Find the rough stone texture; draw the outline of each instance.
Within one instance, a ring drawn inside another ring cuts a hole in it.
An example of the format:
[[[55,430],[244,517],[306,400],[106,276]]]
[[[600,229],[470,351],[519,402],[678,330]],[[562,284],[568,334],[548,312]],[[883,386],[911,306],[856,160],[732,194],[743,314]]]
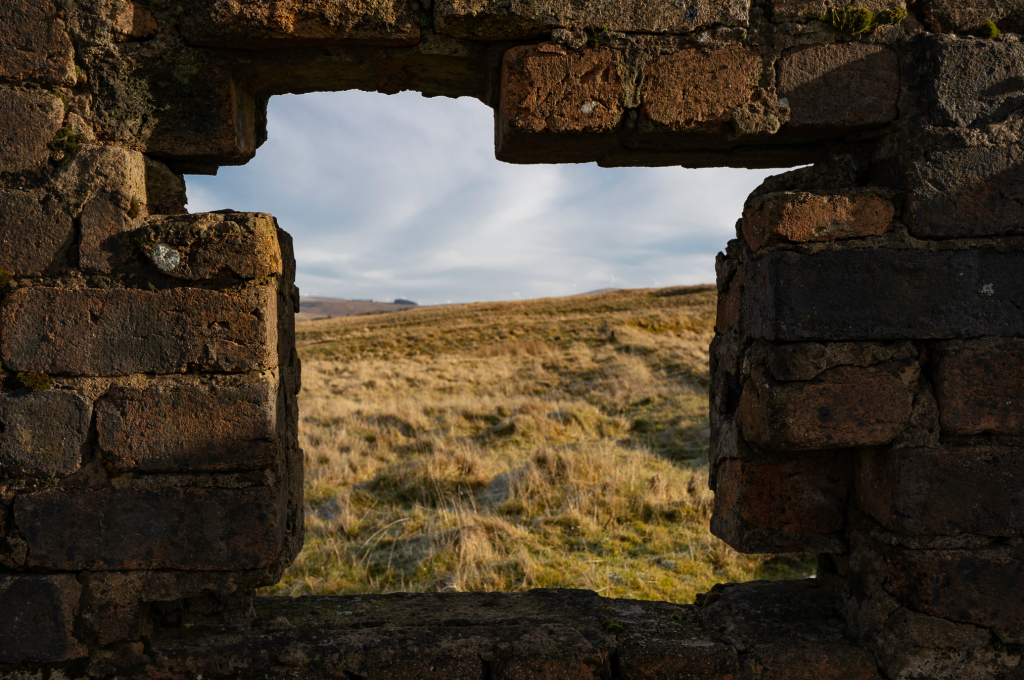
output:
[[[147,157],[145,161],[145,179],[147,198],[147,210],[150,215],[178,215],[187,214],[186,203],[187,205],[186,186],[183,176],[170,170],[165,164]]]
[[[716,135],[735,130],[737,112],[755,99],[763,69],[762,59],[756,51],[746,47],[733,45],[713,49],[701,48],[685,49],[655,58],[646,65],[642,90],[639,129],[640,133],[665,131],[702,133]]]
[[[156,386],[148,388],[116,388],[96,404],[96,424],[99,448],[118,470],[180,472],[262,469],[275,463],[276,384],[264,382],[240,386]]]
[[[0,268],[15,276],[38,276],[44,274],[60,273],[66,269],[69,250],[75,238],[75,231],[72,219],[55,201],[40,202],[36,195],[22,191],[0,189]]]
[[[895,210],[891,201],[868,189],[833,195],[820,195],[803,192],[783,192],[764,195],[752,201],[746,208],[742,225],[743,234],[749,246],[755,250],[765,246],[786,242],[830,242],[836,240],[882,235],[891,229]]]
[[[30,392],[19,391],[0,395],[0,474],[8,476],[32,476],[55,477],[71,474],[79,468],[91,421],[92,405],[74,393],[63,391]]]
[[[518,594],[474,593],[395,594],[369,597],[257,598],[254,623],[158,630],[150,651],[154,671],[201,674],[211,679],[246,677],[291,678],[300,667],[304,678],[363,677],[369,680],[523,678],[602,678],[651,679],[684,677],[705,680],[740,677],[744,667],[760,668],[764,678],[780,678],[782,668],[806,668],[809,673],[792,677],[826,680],[875,680],[878,676],[869,653],[845,641],[835,605],[836,591],[820,580],[734,585],[708,596],[704,608],[669,603],[603,599],[588,590],[536,590]],[[613,655],[617,659],[615,675],[611,666]]]
[[[858,468],[858,494],[861,506],[887,528],[897,533],[939,535],[975,534],[990,536],[1017,536],[1024,533],[1024,456],[1018,447],[979,445],[948,445],[938,449],[879,449],[863,454]]]
[[[86,656],[86,650],[73,635],[74,618],[78,611],[81,588],[73,575],[50,575],[42,576],[8,575],[0,579],[0,663],[45,662],[59,662]]]
[[[843,541],[839,534],[845,526],[845,508],[852,481],[853,457],[851,452],[832,451],[798,458],[771,460],[725,460],[718,465],[714,513],[711,520],[711,532],[736,549],[743,553],[812,551],[833,553],[843,551]]]
[[[778,97],[790,107],[790,120],[785,129],[797,134],[830,134],[889,123],[896,118],[900,87],[898,59],[895,52],[884,46],[858,43],[798,48],[786,53],[777,63]]]
[[[921,368],[915,359],[866,367],[842,366],[826,370],[810,381],[776,382],[765,369],[753,370],[749,380],[745,381],[736,416],[740,430],[745,440],[756,446],[775,451],[786,450],[794,451],[881,445],[892,442],[909,422]]]
[[[0,44],[0,79],[11,81],[34,81],[52,85],[74,85],[76,81],[73,47],[63,19],[57,17],[52,3],[48,0],[5,0],[0,6],[0,32],[5,38]]]
[[[61,100],[49,92],[0,89],[0,173],[15,173],[38,172],[46,168],[50,154],[49,146],[64,121],[64,109]]]
[[[921,3],[924,23],[931,31],[941,32],[946,31],[973,32],[989,21],[995,22],[1005,31],[1019,31],[1024,24],[1024,5],[1018,0],[972,0],[968,2],[961,0],[925,0]]]
[[[991,338],[981,340],[940,343],[933,350],[936,356],[935,389],[943,432],[955,435],[971,435],[985,433],[1016,435],[1024,435],[1024,341],[1017,338]]]
[[[84,207],[80,216],[79,265],[84,271],[107,273],[131,259],[133,255],[129,233],[139,227],[139,222],[106,195],[94,196]]]
[[[150,258],[152,265],[168,276],[190,280],[211,279],[221,277],[234,277],[246,279],[259,279],[282,274],[282,256],[277,236],[277,224],[273,217],[267,214],[222,212],[170,217],[156,217],[147,219],[142,230],[135,236],[142,253]]]
[[[850,4],[845,0],[770,0],[772,20],[776,22],[806,21],[816,19],[822,16],[829,9],[844,7]],[[864,8],[876,13],[891,8],[906,8],[905,2],[901,0],[859,0],[855,6],[859,8]]]
[[[138,3],[121,0],[121,4],[114,17],[113,28],[115,39],[119,42],[126,42],[151,38],[160,32],[160,25],[151,12]]]
[[[1024,204],[1020,188],[1024,182],[1024,153],[1019,146],[941,149],[930,151],[911,166],[906,220],[912,234],[922,238],[951,238],[1024,233]]]
[[[280,0],[271,4],[261,0],[190,0],[186,5],[182,31],[186,41],[197,45],[247,48],[313,45],[335,45],[347,43],[414,45],[420,40],[419,15],[409,0]]]
[[[273,368],[277,362],[276,292],[264,287],[231,292],[179,288],[158,292],[135,290],[76,290],[36,287],[16,290],[0,301],[0,350],[5,368],[20,371],[40,371],[53,374],[108,376],[147,372],[173,373],[196,369],[235,372]]]
[[[965,127],[997,123],[1024,105],[1024,94],[1019,75],[1024,69],[1024,45],[986,40],[960,40],[943,36],[935,39],[932,57],[937,66],[931,85],[931,123],[937,126]]]
[[[743,325],[753,338],[783,341],[865,339],[918,339],[1024,335],[1024,313],[1019,302],[1024,296],[1024,280],[1018,275],[1024,264],[1023,252],[1002,252],[988,248],[935,252],[881,249],[866,250],[830,250],[811,255],[779,251],[744,266],[746,270],[743,303]]]
[[[619,53],[606,48],[577,50],[569,50],[555,43],[510,48],[503,58],[501,100],[498,116],[499,135],[496,152],[498,159],[513,162],[529,162],[538,160],[537,154],[549,154],[548,146],[553,142],[568,149],[575,148],[590,156],[603,145],[595,136],[614,132],[625,110],[623,81],[617,69],[620,59]],[[571,141],[564,137],[569,132],[577,138]]]
[[[19,496],[14,505],[15,524],[28,546],[28,566],[39,569],[69,570],[177,569],[190,570],[239,570],[265,568],[277,560],[282,547],[280,493],[268,487],[236,488],[193,488],[152,484],[143,486],[71,491],[52,489]]]
[[[509,2],[494,0],[436,0],[434,12],[436,30],[455,37],[483,40],[500,40],[519,39],[543,35],[556,28],[579,27],[602,27],[607,30],[649,33],[689,33],[712,25],[745,26],[748,22],[750,0],[697,0],[686,3],[664,5],[644,0],[605,0],[580,5],[564,0],[513,0]]]
[[[990,627],[1007,643],[1024,643],[1024,549],[1018,546],[998,546],[976,550],[910,550],[895,548],[886,551],[889,574],[887,586],[891,593],[913,610],[954,621]]]

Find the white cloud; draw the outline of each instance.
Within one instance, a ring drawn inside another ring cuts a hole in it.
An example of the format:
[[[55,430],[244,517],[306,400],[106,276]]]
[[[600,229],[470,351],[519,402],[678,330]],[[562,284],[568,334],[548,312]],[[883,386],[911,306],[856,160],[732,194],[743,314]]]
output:
[[[305,295],[382,299],[404,296],[425,303],[506,299],[570,294],[605,287],[640,287],[713,282],[714,256],[732,236],[746,195],[773,171],[664,168],[601,169],[594,165],[516,166],[494,160],[492,111],[474,99],[427,99],[411,92],[390,96],[352,91],[273,98],[269,110],[269,140],[247,166],[222,169],[218,177],[188,177],[189,209],[195,212],[226,208],[274,214],[295,240],[299,287]]]

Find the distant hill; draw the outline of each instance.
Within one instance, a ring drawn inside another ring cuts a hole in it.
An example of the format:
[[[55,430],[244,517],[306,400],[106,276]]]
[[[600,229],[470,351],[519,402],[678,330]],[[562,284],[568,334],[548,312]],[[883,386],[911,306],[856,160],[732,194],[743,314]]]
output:
[[[296,316],[296,321],[311,321],[321,319],[392,312],[416,308],[417,303],[407,300],[397,300],[393,303],[381,302],[366,300],[351,300],[334,298],[314,297],[300,297],[300,308]]]

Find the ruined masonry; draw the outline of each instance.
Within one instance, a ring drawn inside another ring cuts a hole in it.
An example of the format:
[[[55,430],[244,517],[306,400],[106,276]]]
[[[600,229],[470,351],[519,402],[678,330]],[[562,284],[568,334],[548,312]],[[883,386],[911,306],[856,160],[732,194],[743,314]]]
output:
[[[550,679],[855,680],[1024,678],[1024,43],[1024,0],[680,0],[1,0],[0,16],[0,678],[9,680],[278,678],[500,680]],[[816,580],[718,586],[693,605],[609,600],[583,590],[281,599],[252,597],[256,588],[274,583],[302,545],[302,472],[296,432],[299,373],[292,322],[297,299],[290,241],[269,215],[231,212],[186,215],[183,175],[247,162],[266,138],[265,109],[270,95],[347,89],[475,97],[495,109],[497,157],[512,163],[596,162],[603,166],[804,167],[769,178],[751,197],[718,266],[719,307],[711,360],[713,531],[740,551],[819,553]]]

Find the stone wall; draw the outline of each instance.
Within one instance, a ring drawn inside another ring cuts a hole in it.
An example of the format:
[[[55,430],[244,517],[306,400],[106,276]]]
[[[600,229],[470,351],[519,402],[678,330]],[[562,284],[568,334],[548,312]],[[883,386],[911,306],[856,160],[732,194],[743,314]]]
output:
[[[1024,678],[1024,467],[1024,182],[1021,168],[1024,92],[1024,0],[867,0],[854,6],[828,0],[592,0],[4,0],[0,19],[0,677],[57,680],[82,677],[601,678]],[[302,469],[296,434],[299,371],[291,322],[297,301],[290,241],[269,215],[230,212],[187,215],[183,176],[247,162],[266,137],[266,102],[274,94],[345,89],[476,97],[494,109],[497,158],[514,163],[596,162],[604,166],[806,167],[771,178],[751,196],[717,269],[720,298],[711,369],[713,530],[740,551],[820,553],[816,582],[719,587],[690,606],[603,600],[579,590],[526,594],[253,601],[254,588],[275,582],[302,544]]]

